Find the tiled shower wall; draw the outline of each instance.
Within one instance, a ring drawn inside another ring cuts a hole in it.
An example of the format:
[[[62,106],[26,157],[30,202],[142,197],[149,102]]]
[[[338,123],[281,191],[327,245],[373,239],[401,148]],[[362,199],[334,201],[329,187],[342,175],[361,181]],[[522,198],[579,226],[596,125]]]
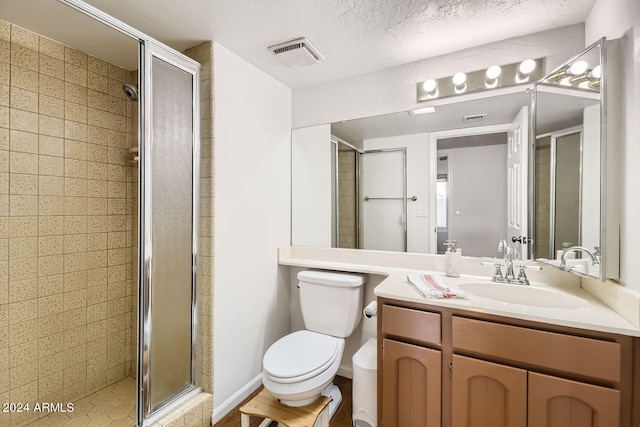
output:
[[[16,26],[0,21],[0,402],[70,402],[122,378],[130,371],[132,356],[131,314],[132,300],[132,172],[129,148],[132,144],[132,110],[137,107],[123,95],[121,85],[129,80],[128,71]],[[34,414],[12,414],[11,425],[18,425]],[[8,425],[7,414],[0,414],[0,425]]]
[[[340,150],[338,153],[338,173],[339,181],[338,185],[339,191],[339,210],[338,214],[339,218],[339,237],[338,248],[357,248],[357,221],[356,178],[356,158],[355,151],[351,150]]]

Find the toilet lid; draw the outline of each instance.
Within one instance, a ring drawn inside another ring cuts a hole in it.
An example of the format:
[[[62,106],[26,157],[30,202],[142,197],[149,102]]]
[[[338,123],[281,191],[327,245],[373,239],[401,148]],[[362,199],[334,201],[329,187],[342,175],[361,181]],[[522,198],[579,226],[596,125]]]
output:
[[[300,380],[312,377],[327,369],[336,359],[339,347],[336,338],[306,330],[302,330],[290,334],[276,341],[267,351],[263,359],[263,368],[270,376],[284,380],[293,378]]]

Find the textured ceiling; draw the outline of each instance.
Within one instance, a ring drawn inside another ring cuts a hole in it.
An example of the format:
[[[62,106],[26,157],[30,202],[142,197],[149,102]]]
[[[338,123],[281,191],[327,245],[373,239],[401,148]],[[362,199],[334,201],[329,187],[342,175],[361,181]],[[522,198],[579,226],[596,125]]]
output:
[[[292,88],[312,85],[353,76],[504,39],[583,22],[595,0],[223,0],[85,0],[90,4],[179,50],[210,40],[215,40],[256,66]],[[327,59],[319,64],[293,70],[282,64],[267,51],[267,46],[300,36],[307,36]],[[44,3],[56,0],[19,0],[23,7],[26,3],[34,10]],[[7,5],[18,0],[1,0]],[[72,26],[74,22],[65,21],[65,25]]]

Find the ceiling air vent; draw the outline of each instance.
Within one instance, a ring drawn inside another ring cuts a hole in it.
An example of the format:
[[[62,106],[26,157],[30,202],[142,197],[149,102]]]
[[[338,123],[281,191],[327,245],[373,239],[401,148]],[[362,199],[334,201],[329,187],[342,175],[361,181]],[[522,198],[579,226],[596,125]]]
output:
[[[482,113],[484,114],[479,114],[463,116],[463,122],[474,122],[483,120],[487,113]]]
[[[275,56],[291,68],[295,68],[315,64],[324,59],[324,58],[315,47],[306,37],[301,37],[285,42],[270,46],[267,49],[272,52]]]

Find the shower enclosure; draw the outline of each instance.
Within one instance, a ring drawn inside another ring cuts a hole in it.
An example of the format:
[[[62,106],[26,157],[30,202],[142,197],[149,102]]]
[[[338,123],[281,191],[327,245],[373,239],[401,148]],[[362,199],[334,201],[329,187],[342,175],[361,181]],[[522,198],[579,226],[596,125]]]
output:
[[[196,270],[198,206],[200,73],[199,64],[131,27],[78,0],[49,0],[38,3],[39,10],[34,11],[32,2],[5,0],[0,9],[0,401],[28,403],[48,402],[76,408],[74,412],[22,412],[0,413],[0,425],[53,425],[68,417],[80,426],[85,421],[139,425],[154,421],[178,402],[200,392],[196,371]],[[62,30],[63,22],[83,23]],[[110,57],[109,50],[121,52]]]
[[[407,198],[406,147],[398,148],[363,150],[333,135],[331,141],[332,156],[331,161],[332,196],[331,201],[332,221],[332,247],[398,251],[407,252],[407,202],[414,199]]]

